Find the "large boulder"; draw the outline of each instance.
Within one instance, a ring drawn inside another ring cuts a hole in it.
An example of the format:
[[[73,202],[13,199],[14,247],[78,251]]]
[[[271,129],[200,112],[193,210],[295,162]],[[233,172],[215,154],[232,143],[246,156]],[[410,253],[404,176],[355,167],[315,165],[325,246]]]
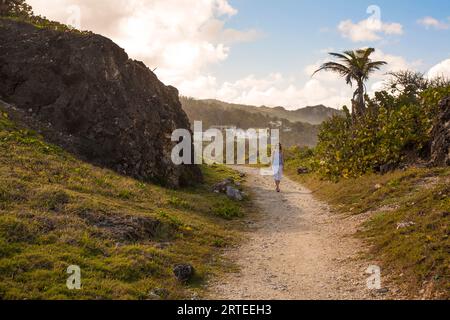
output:
[[[244,194],[238,189],[232,186],[227,186],[226,190],[226,194],[228,198],[233,200],[236,201],[242,201],[244,198]]]
[[[431,164],[435,166],[450,166],[450,97],[448,97],[441,101],[439,107],[439,114],[433,128],[432,135],[431,158]]]
[[[121,173],[145,180],[156,181],[169,186],[176,187],[201,181],[201,174],[198,167],[191,165],[175,166],[171,160],[171,154],[174,144],[171,140],[172,131],[179,128],[190,129],[189,121],[180,104],[177,89],[165,85],[141,62],[130,60],[125,51],[107,38],[91,33],[61,32],[37,28],[30,24],[0,18],[0,98],[15,105],[41,123],[51,126],[52,130],[44,132],[44,136],[53,142],[61,144],[85,159],[97,164],[111,168]]]

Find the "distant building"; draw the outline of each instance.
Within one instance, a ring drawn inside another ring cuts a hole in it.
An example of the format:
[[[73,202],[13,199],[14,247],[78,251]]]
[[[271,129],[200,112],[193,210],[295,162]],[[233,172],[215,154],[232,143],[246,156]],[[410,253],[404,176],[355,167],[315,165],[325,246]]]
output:
[[[280,128],[283,125],[282,121],[270,121],[269,124],[272,127]]]

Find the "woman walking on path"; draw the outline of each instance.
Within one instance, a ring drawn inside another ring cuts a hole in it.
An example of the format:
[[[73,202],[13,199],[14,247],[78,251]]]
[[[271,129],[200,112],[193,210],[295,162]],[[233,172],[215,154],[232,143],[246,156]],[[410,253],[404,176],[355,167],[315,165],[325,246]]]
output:
[[[280,189],[280,184],[283,177],[284,158],[283,156],[282,145],[278,144],[273,154],[272,155],[272,168],[275,182],[276,186],[276,191],[278,192],[282,191]]]

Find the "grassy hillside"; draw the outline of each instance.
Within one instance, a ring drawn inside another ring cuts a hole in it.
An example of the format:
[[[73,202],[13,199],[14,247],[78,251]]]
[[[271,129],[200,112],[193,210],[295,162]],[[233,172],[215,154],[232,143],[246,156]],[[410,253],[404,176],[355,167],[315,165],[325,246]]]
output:
[[[297,175],[296,170],[303,163],[292,156],[286,163],[287,171],[291,178],[302,183],[311,189],[317,197],[330,203],[337,213],[360,215],[366,221],[358,234],[371,245],[371,258],[382,261],[385,274],[391,274],[394,281],[410,298],[450,298],[450,172],[450,168],[423,169],[413,168],[392,172],[385,175],[370,174],[354,179],[342,179],[336,183],[324,180],[315,174]]]
[[[33,132],[19,127],[8,119],[7,113],[0,109],[0,299],[154,299],[154,290],[165,299],[190,298],[194,295],[202,293],[202,284],[207,277],[224,271],[233,266],[222,260],[219,249],[234,244],[239,237],[239,219],[248,209],[247,204],[237,204],[220,195],[212,193],[209,186],[219,180],[229,176],[239,179],[234,172],[224,168],[203,167],[206,184],[192,189],[174,191],[121,176],[109,170],[99,168],[80,161],[56,146],[45,143],[40,136]],[[191,263],[196,269],[196,277],[186,285],[179,283],[172,274],[172,267],[178,263]],[[69,291],[66,286],[67,275],[66,270],[69,265],[80,265],[82,278],[82,290]]]

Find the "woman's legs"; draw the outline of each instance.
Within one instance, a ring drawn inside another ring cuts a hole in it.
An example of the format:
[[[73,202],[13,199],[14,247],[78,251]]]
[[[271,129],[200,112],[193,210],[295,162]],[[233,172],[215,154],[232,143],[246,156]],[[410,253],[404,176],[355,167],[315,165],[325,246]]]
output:
[[[276,169],[276,173],[274,173],[274,179],[276,186],[276,191],[279,192],[280,192],[280,185],[282,177],[282,167],[278,166]]]
[[[280,181],[275,180],[277,181],[275,181],[276,185],[276,191],[279,192],[280,192]]]

